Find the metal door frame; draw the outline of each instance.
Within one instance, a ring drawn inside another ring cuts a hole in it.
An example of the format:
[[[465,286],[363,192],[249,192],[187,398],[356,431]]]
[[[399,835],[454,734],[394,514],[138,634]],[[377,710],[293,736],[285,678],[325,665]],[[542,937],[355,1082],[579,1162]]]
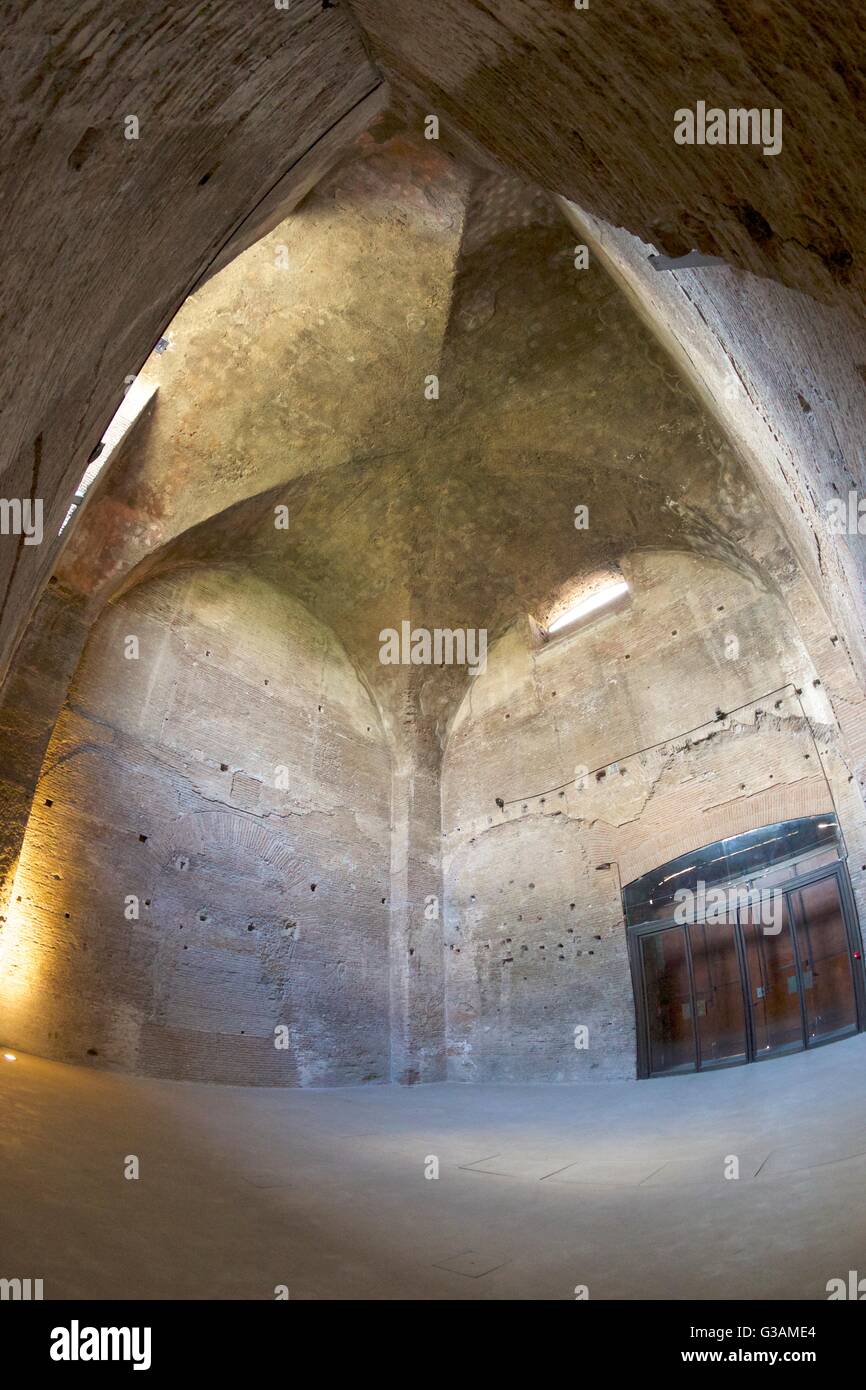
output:
[[[771,1060],[790,1053],[773,1052],[756,1054],[754,1027],[743,926],[738,909],[736,921],[730,924],[734,934],[744,1006],[746,1057],[704,1064],[701,1057],[691,945],[687,923],[677,923],[672,916],[627,926],[627,942],[635,1004],[638,1078],[667,1077],[705,1070],[714,1070]],[[683,932],[688,977],[695,1066],[654,1073],[650,1070],[649,1015],[642,955],[642,938],[669,929],[677,929]],[[855,1032],[862,1032],[866,1026],[866,980],[862,958],[862,943],[856,907],[845,860],[840,859],[773,887],[785,895],[796,968],[801,1019],[802,1050],[810,1050],[843,1039],[835,1038],[809,1040],[803,989],[803,976],[797,932],[798,919],[788,895],[815,882],[831,877],[835,879],[848,946],[854,990],[855,1014]]]

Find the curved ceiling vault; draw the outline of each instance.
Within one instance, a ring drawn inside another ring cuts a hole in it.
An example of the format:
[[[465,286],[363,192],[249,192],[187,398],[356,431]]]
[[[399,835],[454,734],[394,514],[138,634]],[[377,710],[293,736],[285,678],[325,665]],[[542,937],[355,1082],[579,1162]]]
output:
[[[599,261],[576,270],[571,229],[547,195],[513,178],[484,172],[441,154],[423,140],[385,132],[362,138],[354,161],[323,181],[304,206],[189,299],[142,375],[157,391],[156,402],[85,511],[57,571],[63,588],[99,604],[153,571],[182,563],[242,564],[301,600],[335,631],[398,729],[408,689],[442,736],[468,675],[454,666],[405,671],[379,662],[379,633],[408,619],[420,627],[485,629],[492,640],[526,612],[543,619],[565,583],[594,573],[635,549],[681,549],[715,556],[771,587],[791,558],[721,432],[692,397]],[[588,507],[587,529],[575,527],[575,508]],[[432,373],[438,378],[438,400],[424,390]],[[287,508],[288,527],[274,525],[277,507]]]
[[[862,538],[828,534],[826,502],[862,485],[864,196],[855,152],[864,148],[863,83],[850,55],[862,48],[864,17],[855,6],[839,23],[819,0],[743,9],[721,0],[652,0],[636,8],[623,0],[579,10],[568,0],[509,0],[496,7],[454,0],[358,0],[324,6],[315,0],[265,12],[236,0],[176,7],[168,24],[147,8],[84,0],[71,15],[35,0],[4,35],[6,135],[0,181],[8,216],[2,234],[7,332],[17,343],[1,367],[5,413],[0,464],[6,496],[44,496],[47,534],[55,537],[85,465],[133,374],[190,292],[281,219],[335,162],[346,156],[389,100],[420,130],[426,112],[440,117],[442,149],[469,151],[482,168],[510,171],[568,199],[587,220],[587,240],[605,244],[651,325],[693,378],[745,459],[767,505],[777,510],[801,562],[863,670]],[[780,154],[679,145],[673,139],[673,112],[698,100],[782,110],[785,136]],[[56,540],[40,547],[4,545],[0,554],[0,664],[4,668],[61,548]],[[673,256],[695,247],[726,259],[717,293],[709,271],[675,271],[660,289],[617,243],[615,228]],[[734,410],[722,384],[727,374],[743,388]],[[388,414],[370,401],[379,428]]]

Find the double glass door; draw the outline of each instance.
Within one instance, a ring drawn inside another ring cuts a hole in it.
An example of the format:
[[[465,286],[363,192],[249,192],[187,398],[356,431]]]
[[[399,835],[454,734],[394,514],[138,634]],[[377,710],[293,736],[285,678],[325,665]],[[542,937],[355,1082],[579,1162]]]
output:
[[[856,1033],[861,1026],[862,990],[858,941],[844,866],[840,862],[774,891],[772,921],[768,921],[764,907],[739,907],[713,915],[713,919],[683,923],[655,921],[630,930],[629,939],[638,1008],[640,1074],[645,1075],[699,1070],[785,1054]]]

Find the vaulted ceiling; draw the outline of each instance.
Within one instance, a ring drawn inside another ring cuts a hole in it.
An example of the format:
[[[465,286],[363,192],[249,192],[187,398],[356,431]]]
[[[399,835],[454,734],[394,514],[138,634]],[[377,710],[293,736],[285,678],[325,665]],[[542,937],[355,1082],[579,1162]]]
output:
[[[0,547],[0,665],[5,665],[62,547],[56,535],[80,475],[125,389],[188,296],[189,341],[178,327],[150,435],[171,451],[161,477],[133,462],[131,506],[153,520],[147,555],[238,501],[291,483],[292,503],[308,528],[288,557],[261,546],[261,563],[311,591],[317,568],[356,574],[357,609],[380,622],[356,547],[391,511],[406,560],[408,593],[438,613],[450,554],[452,604],[473,616],[483,550],[491,626],[506,620],[510,605],[544,605],[572,558],[543,518],[592,492],[603,543],[605,499],[616,498],[621,536],[674,542],[672,517],[716,546],[744,478],[669,366],[670,355],[736,449],[763,501],[779,520],[857,660],[863,652],[863,540],[829,534],[825,501],[863,483],[866,350],[862,317],[864,254],[862,9],[836,16],[819,0],[736,6],[725,0],[613,0],[579,9],[569,0],[331,0],[296,0],[287,8],[184,0],[168,8],[84,0],[71,12],[34,0],[4,32],[3,300],[7,347],[1,368],[3,494],[46,498],[46,544],[35,548],[7,536]],[[701,101],[782,109],[783,151],[676,145],[673,112]],[[574,239],[507,176],[570,199],[576,228],[614,275],[665,349],[660,353],[601,274],[570,270]],[[474,547],[433,528],[438,565],[424,566],[430,516],[466,509],[482,479],[491,503]],[[353,503],[355,565],[312,524],[316,486]],[[116,580],[132,557],[129,529],[115,512],[106,540],[123,538],[124,563],[97,576],[79,540],[67,568],[86,584]],[[679,254],[694,247],[723,257],[731,268],[655,274],[646,250]],[[266,294],[264,272],[246,290],[238,253],[271,258],[282,237],[291,266]],[[672,511],[662,499],[676,435],[694,475]],[[517,506],[543,558],[531,573],[521,561],[512,517]],[[402,123],[406,166],[385,172],[384,141]],[[568,324],[555,371],[548,331],[554,309]],[[417,381],[440,366],[441,400],[425,402]],[[442,122],[436,151],[417,141],[429,112]],[[194,401],[181,371],[186,354],[203,376]],[[297,204],[340,160],[340,173],[308,203]],[[400,185],[378,193],[366,184],[373,170]],[[504,209],[505,225],[484,229],[492,204]],[[527,225],[507,219],[530,198]],[[489,560],[497,539],[511,570]],[[391,127],[375,126],[389,103]]]
[[[361,139],[354,159],[323,180],[302,207],[191,298],[144,369],[143,380],[157,386],[156,401],[85,511],[57,571],[63,585],[98,602],[155,571],[186,562],[249,567],[300,599],[335,631],[384,704],[400,701],[394,670],[379,663],[379,633],[407,619],[426,628],[484,628],[492,639],[527,612],[543,621],[565,585],[591,578],[637,548],[684,549],[712,555],[771,585],[775,549],[784,550],[734,454],[598,260],[576,267],[572,229],[548,195],[514,178],[480,171],[408,133],[388,134],[387,126]],[[441,669],[425,672],[425,704],[441,703],[441,725],[461,692],[467,672]],[[577,507],[588,507],[588,526],[575,526]],[[280,506],[287,508],[288,527],[274,525]]]

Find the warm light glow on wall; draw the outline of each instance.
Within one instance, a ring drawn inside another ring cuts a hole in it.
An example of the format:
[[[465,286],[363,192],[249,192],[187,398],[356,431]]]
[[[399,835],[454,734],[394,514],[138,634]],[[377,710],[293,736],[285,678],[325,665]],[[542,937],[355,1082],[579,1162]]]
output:
[[[0,1001],[3,1007],[4,1021],[9,1021],[14,1013],[15,1005],[29,997],[36,986],[36,979],[39,969],[39,956],[31,927],[20,904],[14,900],[19,896],[23,897],[19,868],[12,889],[10,904],[0,934]]]

